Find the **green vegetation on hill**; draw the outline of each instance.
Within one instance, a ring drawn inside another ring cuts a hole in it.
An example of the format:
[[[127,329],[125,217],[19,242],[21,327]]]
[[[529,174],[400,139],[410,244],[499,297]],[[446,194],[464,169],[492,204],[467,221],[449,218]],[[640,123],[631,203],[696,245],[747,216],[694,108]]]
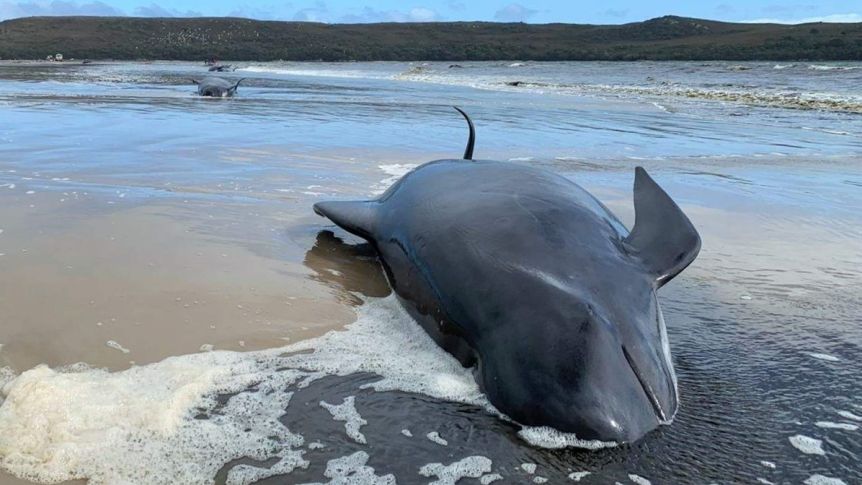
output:
[[[665,17],[623,25],[532,24],[472,22],[443,23],[325,24],[298,22],[260,21],[234,18],[31,17],[0,22],[0,59],[41,59],[50,54],[61,52],[68,58],[198,60],[213,57],[236,60],[322,60],[326,61],[415,60],[809,60],[862,60],[862,24],[806,24],[802,25],[738,24],[677,17]]]

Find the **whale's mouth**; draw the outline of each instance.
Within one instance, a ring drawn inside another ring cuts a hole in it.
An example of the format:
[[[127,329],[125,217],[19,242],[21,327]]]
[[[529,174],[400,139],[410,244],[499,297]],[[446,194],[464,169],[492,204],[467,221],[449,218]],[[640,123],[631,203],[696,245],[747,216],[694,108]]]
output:
[[[647,379],[644,377],[637,364],[625,346],[621,346],[622,351],[628,363],[641,386],[645,395],[652,406],[654,411],[660,422],[667,422],[668,420],[667,414],[663,408],[657,394]]]

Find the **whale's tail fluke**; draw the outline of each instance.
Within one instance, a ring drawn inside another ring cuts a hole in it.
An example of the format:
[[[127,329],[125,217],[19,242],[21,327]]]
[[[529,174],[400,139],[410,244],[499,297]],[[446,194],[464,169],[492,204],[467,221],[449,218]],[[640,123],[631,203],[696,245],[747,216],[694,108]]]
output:
[[[468,141],[463,158],[466,160],[472,160],[473,156],[475,141],[475,128],[470,116],[457,106],[453,108],[458,111],[466,120],[468,124],[469,130],[469,136]]]

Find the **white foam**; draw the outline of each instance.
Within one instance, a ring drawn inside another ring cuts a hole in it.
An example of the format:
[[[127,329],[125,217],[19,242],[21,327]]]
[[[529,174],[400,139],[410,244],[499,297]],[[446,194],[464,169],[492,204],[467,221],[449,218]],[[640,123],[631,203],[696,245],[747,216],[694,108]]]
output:
[[[822,71],[841,70],[841,71],[848,70],[854,70],[859,68],[855,66],[846,66],[824,65],[809,65],[807,69],[814,70]]]
[[[847,423],[839,423],[824,421],[819,421],[815,423],[816,426],[827,429],[837,429],[851,431],[855,431],[859,429],[859,426],[853,424]]]
[[[630,480],[634,483],[638,485],[651,485],[651,481],[647,479],[635,474],[629,474],[628,476]]]
[[[843,417],[847,419],[849,419],[857,421],[862,421],[862,416],[859,416],[851,412],[841,410],[843,411],[838,411],[838,414]]]
[[[262,468],[244,464],[237,465],[229,471],[226,483],[228,485],[249,485],[270,477],[289,474],[298,468],[306,469],[310,463],[303,458],[303,452],[289,449],[284,449],[277,453],[278,461],[270,467],[266,468]]]
[[[565,433],[549,427],[524,427],[518,432],[518,436],[530,444],[534,446],[551,449],[559,449],[571,447],[590,449],[594,450],[598,449],[615,447],[619,444],[615,442],[606,442],[595,440],[583,440],[571,433]]]
[[[15,373],[11,368],[5,367],[0,367],[0,407],[3,403],[7,392],[4,388],[13,381],[16,377]]]
[[[279,459],[281,469],[302,465],[294,451],[303,446],[303,437],[293,434],[279,421],[289,407],[289,386],[306,385],[327,375],[376,374],[382,378],[364,387],[380,391],[400,390],[482,407],[492,413],[497,413],[478,388],[470,369],[463,368],[454,357],[442,350],[391,296],[372,300],[358,309],[358,319],[345,329],[277,349],[243,353],[217,351],[185,355],[115,373],[81,366],[54,370],[41,365],[13,379],[7,369],[0,376],[5,401],[0,408],[0,467],[22,478],[44,483],[78,479],[89,480],[90,485],[125,483],[169,484],[173,483],[208,484],[225,463],[245,456],[257,460]],[[545,442],[553,447],[590,445],[547,429],[525,429],[522,435],[535,442]],[[259,477],[267,473],[241,468],[232,475],[241,482],[255,473]],[[230,395],[226,402],[217,398],[221,395]]]
[[[652,102],[651,104],[658,109],[663,112],[669,112],[669,109],[665,106],[657,102]]]
[[[806,485],[847,485],[843,480],[836,478],[827,477],[819,474],[815,474],[810,477],[803,482]]]
[[[761,461],[760,464],[765,467],[772,469],[776,469],[776,464],[772,462],[768,461]]]
[[[840,359],[839,358],[828,354],[820,353],[810,353],[809,351],[808,355],[813,358],[826,361],[835,362],[840,361]]]
[[[803,453],[808,454],[821,455],[825,455],[825,452],[822,448],[822,440],[817,439],[801,435],[796,435],[789,438],[789,440],[793,446]]]
[[[372,79],[385,78],[390,77],[384,74],[378,75],[368,71],[336,69],[315,69],[304,67],[280,66],[257,66],[254,65],[237,69],[237,72],[254,72],[287,75],[314,77],[323,77],[353,79],[360,78]]]
[[[114,340],[110,340],[106,342],[106,346],[113,349],[117,350],[125,354],[131,353],[130,352],[130,350],[124,347],[120,344]]]
[[[569,479],[574,481],[579,482],[584,478],[590,475],[592,473],[587,471],[586,471],[583,471],[579,472],[574,472],[569,474],[568,477]]]
[[[548,479],[544,477],[537,476],[533,478],[533,482],[539,484],[543,484],[548,482]]]
[[[332,331],[318,338],[299,342],[280,349],[280,351],[294,353],[312,351],[285,357],[283,362],[290,367],[305,369],[308,373],[319,372],[323,375],[334,375],[345,376],[358,373],[370,373],[382,376],[380,380],[361,386],[379,391],[400,391],[423,394],[436,398],[493,409],[478,387],[472,375],[472,370],[462,367],[456,359],[439,347],[403,309],[394,295],[374,300],[360,308],[358,320],[347,327],[347,331]]]
[[[316,450],[325,448],[325,445],[319,441],[315,441],[310,443],[307,446],[309,450]]]
[[[496,481],[503,479],[502,475],[496,473],[493,474],[487,474],[482,476],[479,480],[482,485],[488,485]]]
[[[328,410],[336,421],[344,421],[347,435],[356,442],[362,444],[367,443],[365,436],[360,431],[361,426],[367,424],[367,420],[363,419],[354,406],[355,396],[349,396],[339,405],[334,405],[321,401],[320,406]]]
[[[276,444],[283,448],[301,446],[302,438],[289,432],[278,420],[288,405],[291,394],[282,390],[297,376],[294,372],[271,373],[268,382],[260,383],[260,369],[265,363],[241,354],[215,352],[166,359],[162,362],[115,373],[78,366],[57,371],[41,365],[22,374],[3,388],[6,400],[0,408],[0,466],[18,476],[33,481],[49,483],[88,478],[90,485],[126,483],[170,484],[174,483],[207,484],[225,463],[243,457],[263,460],[271,457],[267,452]],[[218,404],[213,392],[239,392],[213,413]],[[260,392],[241,392],[254,384],[258,385]],[[199,413],[209,419],[194,419]]]
[[[435,432],[430,432],[426,435],[427,439],[442,446],[446,446],[448,445],[448,441],[444,439],[440,436],[438,432],[434,431]]]
[[[534,463],[524,463],[519,467],[527,473],[531,475],[535,473],[537,469],[537,465]]]
[[[382,476],[377,476],[374,468],[367,466],[369,455],[363,451],[359,451],[351,455],[335,459],[328,461],[326,470],[323,475],[331,480],[325,484],[317,483],[305,484],[308,485],[396,485],[396,478],[390,474]]]
[[[430,463],[425,465],[420,469],[419,474],[426,477],[437,476],[437,480],[429,483],[429,485],[455,485],[461,478],[480,478],[485,474],[490,472],[492,467],[492,462],[489,458],[482,456],[471,456],[446,466],[440,463]]]
[[[401,432],[401,434],[409,438],[414,436],[413,435],[412,432],[408,429],[402,429]]]
[[[418,166],[418,164],[385,164],[378,167],[382,171],[388,176],[373,186],[372,195],[379,195],[404,176]]]

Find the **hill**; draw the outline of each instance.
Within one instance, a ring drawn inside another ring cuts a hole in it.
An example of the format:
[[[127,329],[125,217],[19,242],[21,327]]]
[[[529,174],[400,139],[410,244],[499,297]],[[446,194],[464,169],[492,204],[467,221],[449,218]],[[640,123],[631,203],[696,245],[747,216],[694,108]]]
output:
[[[327,61],[414,60],[819,60],[862,60],[862,24],[741,24],[668,16],[641,22],[618,25],[542,24],[468,22],[346,24],[264,21],[235,18],[37,17],[0,21],[0,59],[43,59],[47,55],[61,52],[68,58],[198,60],[212,57],[235,60],[323,60]]]

